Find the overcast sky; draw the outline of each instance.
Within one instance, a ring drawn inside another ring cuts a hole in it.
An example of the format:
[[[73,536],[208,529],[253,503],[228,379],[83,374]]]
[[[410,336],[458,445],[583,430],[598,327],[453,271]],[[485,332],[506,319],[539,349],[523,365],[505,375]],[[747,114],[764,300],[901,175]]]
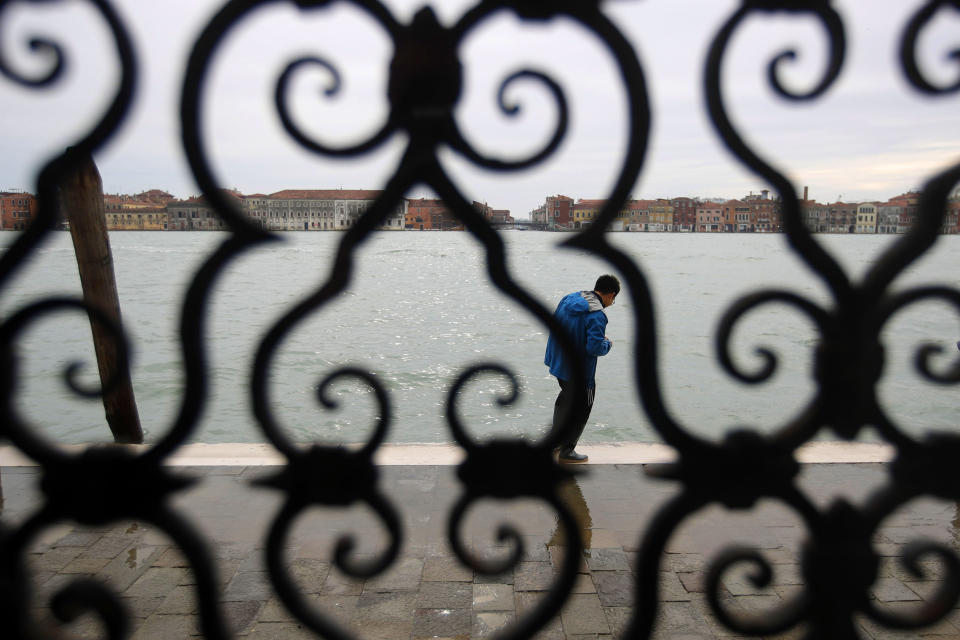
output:
[[[898,0],[849,0],[834,3],[846,23],[848,47],[842,75],[825,96],[815,103],[788,103],[775,96],[765,79],[767,61],[787,47],[797,48],[799,58],[785,70],[785,80],[803,90],[815,84],[826,63],[827,41],[818,21],[808,18],[754,17],[738,31],[725,66],[724,80],[730,113],[750,143],[792,179],[798,191],[809,184],[810,196],[821,201],[881,200],[921,185],[931,173],[960,160],[960,94],[931,100],[908,88],[896,58],[902,28],[921,2]],[[361,141],[379,129],[386,113],[385,82],[391,51],[383,30],[347,2],[328,9],[300,12],[292,2],[273,4],[249,16],[220,48],[204,105],[206,145],[221,185],[249,193],[268,193],[287,188],[380,188],[394,168],[405,141],[400,136],[362,158],[333,162],[303,150],[281,128],[272,100],[275,81],[288,62],[302,55],[319,55],[338,67],[344,85],[333,99],[320,94],[330,78],[318,69],[306,69],[294,79],[293,113],[305,131],[333,145]],[[506,118],[496,107],[496,91],[504,78],[521,68],[544,71],[561,84],[571,108],[572,124],[562,146],[545,164],[509,175],[481,171],[454,153],[442,157],[466,196],[524,217],[548,195],[560,193],[576,198],[603,198],[615,180],[625,150],[625,97],[613,61],[602,42],[570,20],[530,25],[503,13],[472,33],[463,51],[465,90],[458,112],[460,125],[477,149],[494,156],[519,157],[537,150],[552,133],[557,110],[546,89],[534,82],[516,83],[507,94],[522,107],[520,117]],[[633,191],[634,197],[738,197],[767,187],[723,148],[708,121],[701,88],[706,51],[721,22],[741,4],[732,0],[621,0],[604,4],[606,13],[632,43],[646,75],[653,120],[645,167]],[[25,46],[31,36],[43,34],[64,45],[70,66],[62,81],[43,91],[27,90],[0,76],[0,187],[33,190],[36,169],[89,128],[112,96],[118,72],[104,25],[87,3],[79,1],[37,6],[15,4],[0,23],[1,51],[25,74],[40,74],[48,63]],[[157,187],[184,198],[199,192],[181,149],[178,116],[183,69],[194,41],[221,3],[206,0],[116,1],[136,44],[141,73],[134,106],[122,128],[96,158],[107,193],[134,193]],[[946,62],[947,53],[960,44],[960,12],[944,10],[922,39],[921,60],[933,80],[950,83],[960,71]],[[451,25],[470,3],[444,0],[436,9],[441,21]],[[401,22],[410,22],[421,0],[386,1]],[[408,195],[432,195],[420,188]]]

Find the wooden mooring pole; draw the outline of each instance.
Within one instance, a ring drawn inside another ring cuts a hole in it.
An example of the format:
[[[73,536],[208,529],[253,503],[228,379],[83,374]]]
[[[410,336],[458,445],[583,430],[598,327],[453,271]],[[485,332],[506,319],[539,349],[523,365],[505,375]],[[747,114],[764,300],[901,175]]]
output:
[[[106,226],[105,209],[101,178],[92,156],[87,155],[65,178],[61,186],[61,206],[69,225],[77,260],[84,301],[88,306],[100,309],[120,327],[121,314],[112,257]],[[107,421],[116,443],[142,443],[143,435],[128,371],[124,378],[103,394],[103,402]],[[118,360],[116,341],[105,327],[91,316],[91,327],[101,383],[105,385],[114,375]]]

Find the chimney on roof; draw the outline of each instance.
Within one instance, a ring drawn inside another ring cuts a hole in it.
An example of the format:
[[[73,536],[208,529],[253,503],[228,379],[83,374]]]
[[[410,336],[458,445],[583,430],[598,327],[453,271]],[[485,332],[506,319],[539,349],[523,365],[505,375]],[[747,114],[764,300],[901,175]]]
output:
[[[808,187],[806,186],[804,186],[804,192],[803,199],[805,203],[808,199]]]

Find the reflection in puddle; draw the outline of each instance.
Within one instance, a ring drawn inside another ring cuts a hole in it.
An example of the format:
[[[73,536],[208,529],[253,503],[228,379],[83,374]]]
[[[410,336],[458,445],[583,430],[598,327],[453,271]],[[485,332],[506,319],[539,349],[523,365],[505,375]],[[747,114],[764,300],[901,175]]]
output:
[[[583,550],[590,550],[592,541],[592,519],[585,499],[580,486],[578,478],[575,477],[569,481],[562,484],[559,490],[560,499],[567,507],[578,524],[578,528],[583,542]],[[566,535],[558,519],[554,532],[547,546],[552,547],[557,546],[562,547],[566,546]]]
[[[128,557],[126,563],[128,567],[133,569],[137,567],[138,561],[138,557],[137,548],[133,548],[129,549],[128,553]]]

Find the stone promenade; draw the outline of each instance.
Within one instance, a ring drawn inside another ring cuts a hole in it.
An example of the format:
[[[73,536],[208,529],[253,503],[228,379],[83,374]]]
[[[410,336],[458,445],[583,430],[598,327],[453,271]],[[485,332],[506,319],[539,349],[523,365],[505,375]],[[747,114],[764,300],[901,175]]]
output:
[[[471,510],[463,528],[465,544],[477,555],[502,558],[507,550],[498,546],[496,532],[500,523],[512,523],[523,532],[525,556],[514,570],[498,577],[475,574],[457,561],[445,537],[450,508],[461,492],[453,466],[442,464],[393,464],[382,467],[381,486],[403,519],[404,539],[399,558],[387,572],[369,580],[351,580],[332,565],[333,548],[340,535],[356,535],[358,557],[373,555],[385,547],[385,532],[369,509],[309,511],[297,520],[286,547],[286,561],[303,594],[318,611],[341,623],[359,639],[487,638],[525,614],[550,589],[565,543],[554,513],[543,504],[486,502]],[[33,543],[28,559],[34,590],[33,606],[38,620],[51,620],[45,602],[62,587],[81,576],[95,576],[118,594],[134,616],[134,640],[173,640],[199,634],[191,568],[166,535],[134,521],[101,528],[73,527],[69,522],[46,530]],[[713,506],[686,520],[673,534],[661,562],[658,638],[708,639],[736,637],[712,615],[704,594],[705,567],[718,551],[734,542],[758,548],[774,567],[773,585],[760,590],[744,572],[730,571],[723,580],[720,598],[733,613],[761,615],[780,606],[804,589],[796,560],[805,531],[796,515],[781,504],[763,503],[750,512],[731,512]],[[642,535],[660,507],[677,491],[672,483],[647,476],[644,464],[589,464],[564,493],[578,520],[586,545],[573,595],[537,639],[619,638],[633,613],[633,572]],[[184,466],[177,470],[202,480],[176,500],[173,506],[202,532],[217,560],[222,607],[235,636],[254,640],[316,638],[288,612],[274,591],[263,562],[266,534],[282,502],[278,493],[249,484],[276,469],[269,466]],[[905,543],[923,537],[957,548],[958,506],[953,503],[923,499],[892,515],[874,541],[884,559],[872,594],[881,607],[898,613],[917,610],[936,587],[941,570],[935,561],[926,561],[924,575],[915,577],[896,560]],[[859,503],[887,480],[883,463],[805,463],[799,485],[821,508],[840,496]],[[2,467],[3,508],[0,522],[14,528],[37,507],[39,470],[29,466]],[[960,638],[960,609],[955,609],[945,620],[922,632],[894,633],[865,618],[860,621],[862,638]],[[77,637],[102,637],[97,621],[85,616],[67,627]],[[777,637],[802,638],[802,627]]]

